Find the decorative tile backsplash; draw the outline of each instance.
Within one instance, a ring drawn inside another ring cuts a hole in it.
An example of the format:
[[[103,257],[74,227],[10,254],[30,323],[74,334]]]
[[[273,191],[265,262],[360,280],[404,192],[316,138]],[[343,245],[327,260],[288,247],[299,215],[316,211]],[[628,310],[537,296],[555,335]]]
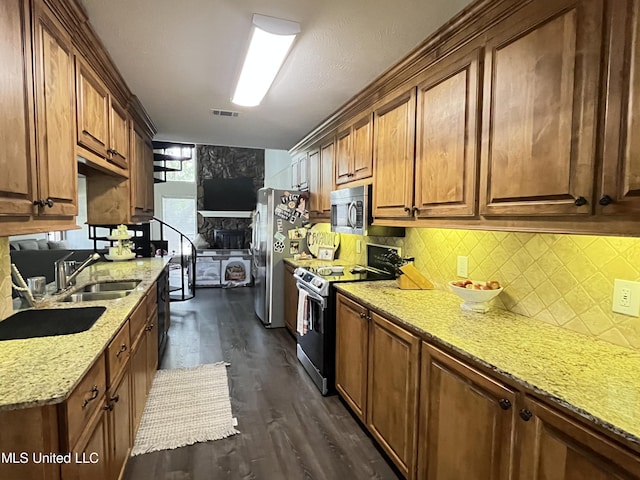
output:
[[[360,237],[352,235],[342,235],[339,258],[356,263],[365,262],[365,244],[369,242],[403,247],[403,256],[415,257],[415,266],[440,289],[448,290],[447,282],[458,278],[456,274],[457,255],[469,256],[469,278],[476,280],[498,280],[504,287],[502,294],[493,301],[496,306],[629,348],[640,350],[640,319],[611,312],[614,278],[640,281],[640,242],[639,238],[481,231],[420,228],[408,228],[405,238]],[[362,254],[355,254],[356,240],[362,240]]]
[[[0,237],[0,321],[13,313],[11,283],[11,267],[9,249],[9,241],[7,237]]]

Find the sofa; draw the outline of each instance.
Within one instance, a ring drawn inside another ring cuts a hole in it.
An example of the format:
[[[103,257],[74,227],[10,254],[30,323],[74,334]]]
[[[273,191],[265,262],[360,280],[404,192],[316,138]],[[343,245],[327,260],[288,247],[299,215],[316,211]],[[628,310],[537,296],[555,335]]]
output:
[[[29,277],[38,276],[45,276],[48,283],[55,280],[55,262],[73,251],[68,260],[83,261],[95,252],[93,249],[70,249],[64,241],[55,242],[44,239],[26,239],[22,240],[10,241],[10,253],[11,263],[15,264],[21,274],[25,280]],[[102,254],[107,251],[97,251]]]

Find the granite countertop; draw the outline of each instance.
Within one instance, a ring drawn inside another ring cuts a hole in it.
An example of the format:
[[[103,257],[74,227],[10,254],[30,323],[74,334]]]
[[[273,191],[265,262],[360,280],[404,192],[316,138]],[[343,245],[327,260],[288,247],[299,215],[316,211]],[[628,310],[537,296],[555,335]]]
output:
[[[102,305],[108,308],[89,330],[76,334],[18,340],[0,341],[0,410],[7,410],[59,403],[66,399],[118,331],[123,323],[158,277],[171,257],[138,259],[124,262],[98,262],[84,270],[77,278],[76,286],[69,291],[80,290],[85,284],[117,280],[138,279],[142,282],[127,296],[119,299],[104,301],[90,301],[79,303],[59,302],[60,298],[69,294],[46,296],[38,308],[76,308]]]
[[[382,313],[437,344],[445,345],[466,357],[484,365],[542,396],[567,408],[640,446],[640,352],[618,346],[536,320],[494,307],[484,314],[460,311],[461,299],[452,293],[436,290],[400,290],[394,281],[339,283],[336,288],[359,300],[363,305]]]

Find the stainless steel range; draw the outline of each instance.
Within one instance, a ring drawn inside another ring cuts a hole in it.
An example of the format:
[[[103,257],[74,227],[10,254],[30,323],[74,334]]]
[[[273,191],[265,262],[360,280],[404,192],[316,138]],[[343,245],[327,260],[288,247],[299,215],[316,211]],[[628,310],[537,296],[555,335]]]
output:
[[[367,245],[368,267],[357,265],[338,267],[330,265],[295,269],[294,274],[299,292],[298,312],[297,357],[324,396],[335,391],[335,345],[336,327],[335,323],[336,307],[336,294],[333,285],[339,282],[386,280],[392,279],[396,276],[388,266],[376,261],[391,251],[399,254],[399,248],[374,245]]]

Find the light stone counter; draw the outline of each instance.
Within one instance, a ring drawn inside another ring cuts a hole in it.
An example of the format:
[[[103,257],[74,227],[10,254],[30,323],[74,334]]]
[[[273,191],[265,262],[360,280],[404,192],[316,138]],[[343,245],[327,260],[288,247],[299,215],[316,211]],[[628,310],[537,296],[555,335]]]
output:
[[[482,364],[543,396],[568,408],[589,420],[593,421],[636,444],[640,449],[640,352],[628,349],[494,307],[485,314],[460,311],[461,299],[452,293],[435,290],[400,290],[394,281],[336,284],[337,289],[347,294],[365,306],[384,314],[436,344],[444,345],[464,356]]]
[[[89,283],[117,280],[138,279],[143,281],[128,296],[113,300],[75,303],[59,302],[60,297],[67,295],[45,297],[39,308],[73,308],[95,306],[108,307],[104,313],[89,330],[75,334],[19,340],[0,341],[0,410],[9,410],[63,402],[118,331],[124,322],[158,277],[168,262],[170,257],[138,259],[124,262],[99,262],[89,267],[78,276],[76,286],[69,291],[78,290]]]
[[[300,259],[296,260],[293,258],[285,258],[284,262],[294,267],[301,267],[305,268],[312,267],[316,268],[322,266],[330,265],[341,266],[345,266],[349,265],[348,263],[339,259],[336,259],[332,261],[317,259],[318,258],[304,259]]]

